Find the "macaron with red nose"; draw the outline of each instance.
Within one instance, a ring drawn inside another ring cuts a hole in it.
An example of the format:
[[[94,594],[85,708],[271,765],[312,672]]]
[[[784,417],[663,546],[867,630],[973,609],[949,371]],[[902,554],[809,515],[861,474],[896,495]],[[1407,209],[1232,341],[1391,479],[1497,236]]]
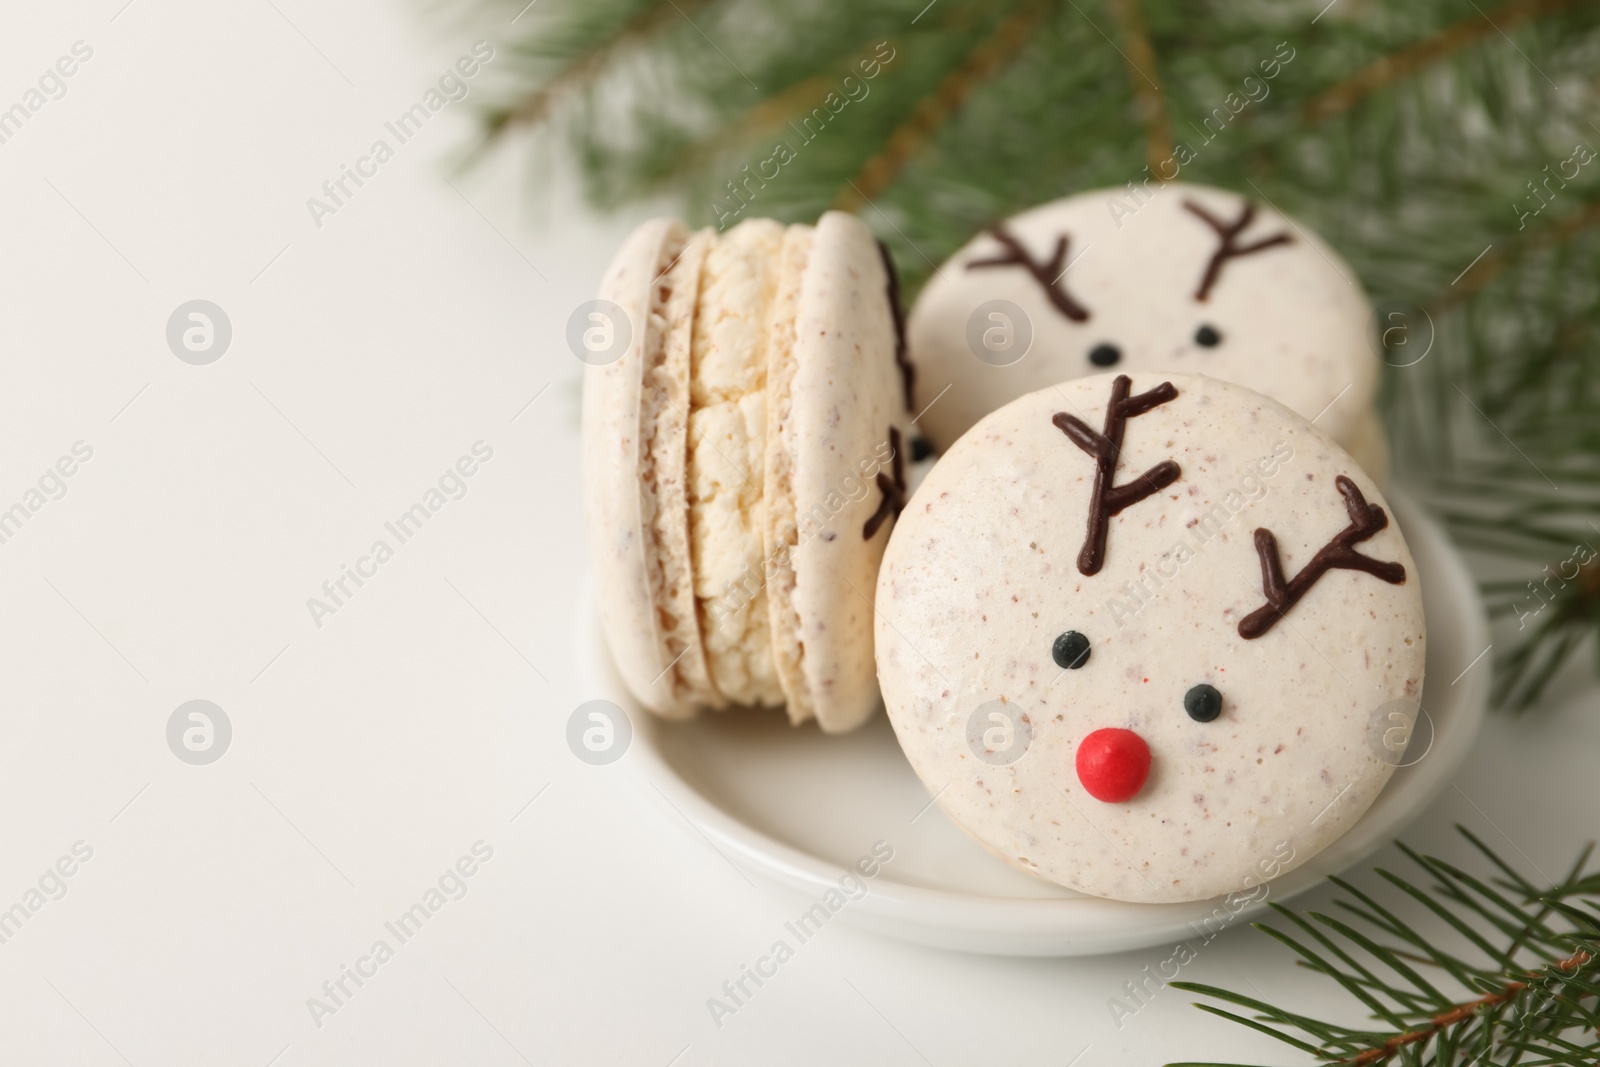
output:
[[[1281,404],[1248,388],[1200,376],[1145,373],[1085,377],[1031,393],[986,416],[952,446],[910,498],[888,546],[877,584],[876,659],[887,712],[911,765],[948,816],[989,850],[1017,867],[1084,893],[1133,902],[1180,902],[1247,892],[1308,860],[1347,831],[1375,799],[1397,762],[1384,733],[1422,704],[1425,630],[1418,577],[1402,533],[1371,477],[1333,439]]]

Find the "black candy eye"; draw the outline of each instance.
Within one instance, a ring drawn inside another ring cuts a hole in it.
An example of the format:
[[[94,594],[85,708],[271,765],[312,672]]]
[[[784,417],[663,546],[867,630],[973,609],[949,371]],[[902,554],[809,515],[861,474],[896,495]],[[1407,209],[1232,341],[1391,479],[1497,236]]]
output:
[[[1208,684],[1202,683],[1189,689],[1184,698],[1185,710],[1192,719],[1199,722],[1211,722],[1219,716],[1222,709],[1222,696],[1216,688]]]
[[[1205,347],[1213,347],[1219,344],[1222,339],[1220,334],[1215,328],[1208,324],[1203,324],[1197,330],[1194,336],[1195,343]]]
[[[1091,363],[1097,366],[1106,367],[1113,366],[1121,360],[1121,352],[1117,346],[1107,343],[1100,343],[1092,348],[1088,357]]]
[[[1087,663],[1091,652],[1089,639],[1078,631],[1068,631],[1059,635],[1055,640],[1052,647],[1052,656],[1057,665],[1065,669],[1079,669]]]

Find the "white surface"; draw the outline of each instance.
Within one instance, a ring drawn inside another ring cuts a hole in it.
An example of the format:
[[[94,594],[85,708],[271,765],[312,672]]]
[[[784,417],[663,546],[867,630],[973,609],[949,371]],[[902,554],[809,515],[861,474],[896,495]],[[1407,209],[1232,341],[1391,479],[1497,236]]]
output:
[[[1445,790],[1466,759],[1484,718],[1489,680],[1487,671],[1448,685],[1444,665],[1467,662],[1488,644],[1488,625],[1475,584],[1441,529],[1401,492],[1389,499],[1417,564],[1428,622],[1429,679],[1422,697],[1427,719],[1384,789],[1353,829],[1304,865],[1258,892],[1186,904],[1133,904],[1084,896],[1012,869],[971,840],[934,807],[899,747],[885,715],[857,733],[831,739],[812,730],[791,731],[780,713],[711,714],[689,724],[663,722],[632,702],[610,665],[587,592],[580,602],[578,658],[588,667],[591,690],[622,702],[634,726],[633,765],[718,851],[758,881],[800,894],[802,911],[844,880],[850,900],[834,909],[843,923],[934,947],[1017,956],[1088,956],[1154,946],[1262,919],[1269,900],[1282,904],[1363,860],[1404,832],[1414,818]],[[857,860],[881,840],[894,856],[862,888],[848,878]]]
[[[117,1065],[546,1064],[1042,1063],[1102,1067],[1184,1058],[1293,1060],[1265,1039],[1199,1013],[1168,988],[1118,1028],[1107,1000],[1169,953],[1159,948],[1087,960],[1015,960],[952,954],[829,927],[718,1030],[705,1000],[766,950],[795,910],[792,899],[751,886],[659,799],[642,803],[622,767],[584,766],[563,743],[566,716],[586,697],[570,650],[582,555],[575,425],[577,362],[564,349],[564,322],[638,217],[596,223],[557,200],[544,227],[527,218],[515,160],[457,181],[476,211],[440,179],[466,113],[455,104],[318,231],[303,203],[480,35],[383,2],[141,0],[74,3],[7,5],[0,15],[0,101],[14,100],[77,39],[93,43],[96,57],[0,153],[7,388],[0,392],[0,497],[9,505],[80,438],[96,455],[0,552],[6,707],[0,718],[0,900],[9,906],[80,838],[95,854],[0,952],[0,1062]],[[1459,858],[1453,821],[1552,875],[1600,828],[1600,813],[1570,801],[1600,752],[1600,717],[1583,662],[1536,717],[1491,719],[1467,766],[1406,839]],[[304,602],[480,438],[496,457],[339,613],[315,628]],[[496,853],[453,901],[319,1029],[305,1002],[481,837]],[[1261,935],[1233,929],[1204,948],[1184,977],[1242,988],[1248,979],[1309,1010],[1347,1007]],[[235,324],[232,350],[209,368],[180,364],[162,338],[170,311],[197,295],[221,303]],[[163,732],[176,705],[200,696],[225,707],[235,727],[231,751],[207,768],[174,759]]]

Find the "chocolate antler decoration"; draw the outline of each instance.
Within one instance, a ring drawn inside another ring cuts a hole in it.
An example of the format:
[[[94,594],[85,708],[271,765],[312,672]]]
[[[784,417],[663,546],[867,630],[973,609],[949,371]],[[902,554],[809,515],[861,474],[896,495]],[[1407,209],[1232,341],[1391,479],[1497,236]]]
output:
[[[1065,413],[1056,413],[1051,421],[1079,447],[1096,459],[1097,467],[1089,511],[1087,536],[1077,560],[1081,574],[1092,575],[1099,571],[1104,560],[1109,520],[1126,508],[1150,496],[1176,481],[1181,473],[1179,466],[1170,459],[1157,464],[1131,482],[1118,486],[1113,483],[1126,421],[1176,397],[1178,393],[1169,381],[1141,394],[1130,396],[1131,380],[1127,375],[1119,375],[1113,380],[1111,395],[1105,414],[1104,433],[1097,432],[1075,417]]]
[[[1248,227],[1254,217],[1256,209],[1253,203],[1245,200],[1238,218],[1230,224],[1221,221],[1193,201],[1185,200],[1182,206],[1200,218],[1217,233],[1221,243],[1210,259],[1194,297],[1198,301],[1206,301],[1211,289],[1219,277],[1225,262],[1231,259],[1258,252],[1274,246],[1290,243],[1292,239],[1289,234],[1282,232],[1247,245],[1239,245],[1234,242],[1241,232]]]
[[[897,428],[891,427],[889,431],[889,441],[892,453],[892,478],[881,471],[877,473],[875,482],[882,495],[877,509],[863,525],[863,539],[870,540],[886,520],[892,516],[897,518],[906,503],[904,467],[901,445],[901,436]]]
[[[1237,628],[1241,638],[1252,639],[1262,636],[1299,601],[1326,572],[1332,569],[1347,569],[1363,571],[1391,584],[1403,584],[1406,577],[1404,567],[1400,563],[1378,561],[1356,552],[1353,546],[1370,538],[1388,526],[1388,517],[1382,508],[1368,504],[1360,490],[1347,476],[1339,475],[1334,482],[1344,499],[1352,522],[1318,552],[1293,578],[1285,582],[1276,539],[1269,529],[1259,527],[1253,536],[1261,563],[1266,604],[1241,620]]]
[[[878,245],[887,278],[887,297],[895,333],[896,343],[894,359],[901,376],[904,409],[908,412],[912,411],[915,369],[907,357],[906,324],[899,276],[887,244],[880,239]]]
[[[1061,282],[1070,243],[1069,236],[1064,234],[1059,237],[1053,254],[1049,261],[1042,263],[1034,259],[1023,244],[1001,225],[996,225],[988,231],[1006,249],[1003,253],[987,259],[969,261],[966,265],[967,270],[990,267],[1020,266],[1027,270],[1045,290],[1048,297],[1057,309],[1069,319],[1078,322],[1087,321],[1089,312],[1069,294]]]

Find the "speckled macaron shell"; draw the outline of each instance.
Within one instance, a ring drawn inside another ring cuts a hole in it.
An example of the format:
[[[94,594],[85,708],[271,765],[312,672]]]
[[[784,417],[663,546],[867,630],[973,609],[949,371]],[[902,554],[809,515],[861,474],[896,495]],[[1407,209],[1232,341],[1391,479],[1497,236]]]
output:
[[[618,305],[630,331],[628,347],[616,361],[585,367],[581,437],[585,509],[597,612],[617,669],[630,692],[654,712],[670,718],[689,718],[701,707],[721,703],[708,675],[696,619],[689,571],[685,465],[689,329],[704,244],[676,220],[660,219],[643,224],[625,241],[602,279],[599,296]]]
[[[973,266],[1005,251],[992,233],[980,234],[942,266],[921,293],[909,319],[910,354],[917,371],[915,411],[932,404],[918,427],[941,450],[989,412],[1038,388],[1072,378],[1106,372],[1200,373],[1248,385],[1304,415],[1346,447],[1374,396],[1380,363],[1371,336],[1372,309],[1351,268],[1320,237],[1267,205],[1225,190],[1174,181],[1134,193],[1125,188],[1100,189],[1052,202],[1008,219],[1003,226],[1038,264],[1044,280],[1020,266]],[[1003,299],[1022,309],[1034,337],[1025,357],[1008,366],[994,366],[974,356],[971,338],[1006,322],[986,317],[984,303]],[[1255,214],[1235,239],[1241,249],[1281,234],[1289,241],[1225,259],[1204,300],[1195,299],[1209,263],[1222,243],[1214,229],[1185,204],[1193,204],[1224,224],[1234,224],[1252,204]],[[1046,280],[1066,294],[1088,317],[1074,322],[1053,302]],[[1114,345],[1121,357],[1112,366],[1096,365],[1089,356],[1099,345]],[[1210,327],[1218,341],[1208,347],[1196,339],[1202,327]],[[1068,242],[1059,264],[1051,261],[1062,237]]]
[[[776,419],[782,452],[793,459],[788,476],[769,481],[768,495],[783,500],[773,511],[779,537],[792,547],[793,585],[768,596],[775,610],[792,610],[798,641],[787,660],[803,681],[791,688],[790,719],[814,717],[825,732],[844,732],[863,724],[880,704],[873,654],[873,601],[878,570],[897,514],[895,495],[903,491],[910,457],[904,381],[895,358],[897,338],[891,299],[891,279],[884,255],[868,228],[853,216],[831,211],[821,217],[813,233],[794,316],[793,363],[787,393],[788,410]]]
[[[1134,395],[1171,381],[1178,396],[1127,420],[1114,484],[1124,486],[1166,459],[1179,465],[1177,481],[1109,518],[1103,567],[1088,577],[1079,568],[1097,465],[1053,420],[1062,413],[1102,430],[1114,375],[1081,378],[1029,394],[983,419],[939,460],[908,504],[878,574],[877,657],[884,700],[901,745],[924,784],[955,823],[1013,865],[1084,893],[1134,902],[1177,902],[1247,892],[1309,859],[1352,827],[1392,773],[1382,731],[1415,712],[1422,695],[1425,630],[1416,567],[1376,485],[1331,438],[1277,402],[1239,386],[1198,376],[1133,374]],[[1239,621],[1266,603],[1255,530],[1271,529],[1289,579],[1352,521],[1335,479],[1342,475],[1390,519],[1355,550],[1404,567],[1403,585],[1352,569],[1328,570],[1264,635],[1246,640]],[[1136,731],[1153,754],[1149,778],[1132,800],[1111,804],[1092,797],[1074,768],[1080,742],[1102,727]],[[993,700],[1017,709],[1032,737],[1009,766],[980,760],[971,740],[974,712]],[[1185,694],[1202,682],[1221,692],[1223,710],[1213,721],[1198,722],[1185,711]],[[1070,671],[1053,661],[1052,643],[1068,630],[1090,639],[1088,662]]]

